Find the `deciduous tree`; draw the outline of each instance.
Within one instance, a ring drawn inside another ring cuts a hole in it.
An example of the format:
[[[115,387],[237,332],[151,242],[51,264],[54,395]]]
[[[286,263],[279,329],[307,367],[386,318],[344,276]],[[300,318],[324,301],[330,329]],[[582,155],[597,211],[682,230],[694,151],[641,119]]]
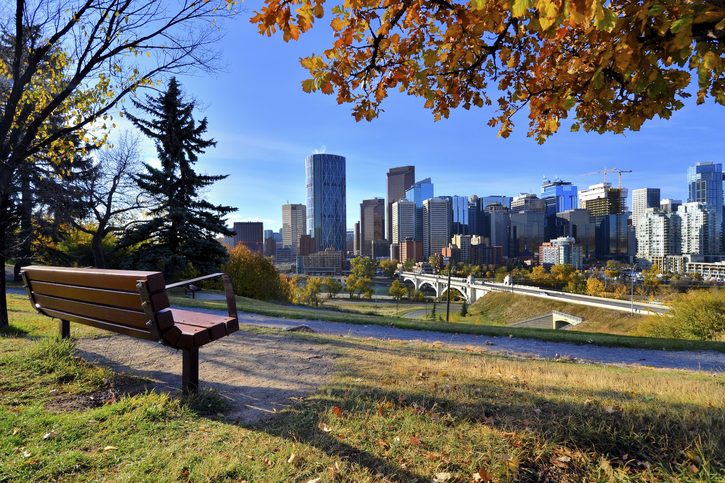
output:
[[[725,106],[725,59],[725,4],[720,0],[638,0],[535,0],[442,0],[397,1],[365,0],[338,4],[329,9],[333,38],[327,50],[302,58],[301,63],[311,76],[301,83],[304,91],[336,95],[338,103],[352,103],[354,118],[371,120],[379,115],[383,101],[392,89],[422,98],[436,119],[448,117],[452,109],[494,106],[496,111],[489,121],[505,137],[512,131],[514,115],[528,106],[529,134],[541,142],[558,130],[563,119],[574,118],[571,128],[597,132],[638,130],[645,121],[656,117],[669,118],[695,90],[698,104],[709,98]],[[280,30],[285,41],[295,40],[325,14],[326,0],[267,0],[252,19],[266,36]],[[693,75],[697,86],[691,89]]]
[[[19,168],[42,150],[54,161],[68,159],[87,146],[96,147],[104,141],[104,128],[110,124],[109,116],[123,98],[140,87],[152,85],[155,79],[165,74],[198,68],[211,69],[215,57],[209,47],[220,37],[214,22],[227,13],[225,0],[164,2],[153,0],[18,0],[0,5],[0,30],[14,39],[0,59],[0,248],[7,247],[8,222],[11,218],[12,182]],[[4,277],[0,277],[0,327],[8,324]],[[60,114],[65,121],[59,125],[48,121]],[[5,251],[0,249],[0,266],[5,264]],[[75,132],[77,143],[69,135]]]

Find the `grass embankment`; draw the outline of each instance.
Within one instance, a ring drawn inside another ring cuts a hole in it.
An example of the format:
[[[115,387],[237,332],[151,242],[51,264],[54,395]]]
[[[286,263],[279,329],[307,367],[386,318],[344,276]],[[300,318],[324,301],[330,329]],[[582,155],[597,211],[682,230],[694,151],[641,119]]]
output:
[[[647,317],[599,308],[548,300],[516,294],[500,292],[491,292],[471,305],[468,317],[486,323],[497,325],[506,325],[524,320],[554,311],[561,311],[584,319],[583,323],[573,328],[573,330],[623,335],[632,335],[640,323]]]
[[[378,325],[417,330],[427,330],[448,333],[458,333],[478,335],[528,338],[548,341],[620,347],[642,348],[660,350],[713,350],[725,353],[725,343],[721,342],[699,341],[645,337],[638,337],[579,331],[559,331],[543,329],[497,326],[478,323],[452,323],[370,315],[319,308],[303,307],[287,304],[263,301],[237,296],[237,307],[241,311],[277,317],[306,320],[319,320],[368,325]],[[193,300],[182,296],[176,296],[171,298],[173,304],[211,309],[226,310],[226,302]],[[439,312],[443,304],[438,304]]]
[[[351,299],[344,297],[336,297],[336,298],[325,301],[324,307],[337,309],[350,312],[359,313],[367,315],[377,315],[395,317],[399,317],[414,311],[425,310],[427,306],[423,303],[412,303],[407,301],[403,301],[397,306],[395,302],[387,300],[378,302],[374,301]]]
[[[250,481],[444,481],[607,481],[721,481],[725,476],[725,381],[722,376],[639,368],[619,368],[548,361],[518,360],[483,353],[441,349],[434,346],[337,338],[314,334],[293,334],[336,354],[339,373],[332,382],[272,419],[252,426],[225,421],[220,397],[210,394],[195,400],[177,399],[166,394],[148,393],[99,399],[109,388],[134,382],[102,367],[94,367],[75,356],[72,343],[47,336],[56,326],[31,311],[25,299],[11,296],[13,330],[0,337],[0,481],[96,480],[155,481],[245,480]],[[63,404],[68,401],[96,401],[91,404]],[[74,324],[73,333],[82,337],[84,333]]]

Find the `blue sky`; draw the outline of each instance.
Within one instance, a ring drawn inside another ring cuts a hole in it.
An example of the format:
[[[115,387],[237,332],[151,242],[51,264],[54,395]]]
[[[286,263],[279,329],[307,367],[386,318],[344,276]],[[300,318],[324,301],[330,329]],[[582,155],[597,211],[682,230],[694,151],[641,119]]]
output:
[[[230,221],[263,220],[266,229],[278,230],[281,225],[281,205],[287,201],[305,203],[304,157],[318,150],[347,157],[347,225],[351,228],[359,216],[360,200],[386,194],[386,170],[397,165],[415,164],[418,180],[431,176],[437,195],[471,195],[539,193],[542,176],[558,176],[582,186],[601,182],[601,175],[584,175],[608,166],[635,171],[623,177],[626,188],[661,187],[663,197],[686,198],[686,167],[698,161],[725,162],[725,108],[710,101],[704,106],[688,105],[669,120],[648,121],[640,131],[620,135],[602,135],[561,131],[542,146],[526,136],[527,118],[523,112],[511,137],[503,140],[486,123],[493,111],[483,109],[453,112],[449,119],[435,122],[421,99],[396,94],[387,99],[382,116],[371,122],[356,122],[350,114],[350,105],[337,105],[333,96],[303,93],[300,84],[306,74],[299,64],[299,58],[312,52],[321,52],[331,42],[326,25],[318,25],[298,42],[284,43],[280,37],[261,37],[243,14],[224,25],[226,34],[219,50],[224,69],[215,75],[180,76],[183,90],[196,99],[201,111],[198,117],[207,116],[210,134],[219,144],[204,155],[196,167],[202,172],[231,175],[205,193],[209,201],[236,206],[239,211],[230,217]],[[145,142],[144,155],[155,158],[153,146]]]

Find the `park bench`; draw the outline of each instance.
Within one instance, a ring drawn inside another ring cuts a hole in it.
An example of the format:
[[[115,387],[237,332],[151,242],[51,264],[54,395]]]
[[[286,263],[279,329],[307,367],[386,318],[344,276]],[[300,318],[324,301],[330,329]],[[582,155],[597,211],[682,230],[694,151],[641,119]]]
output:
[[[186,394],[198,391],[199,367],[199,347],[231,334],[239,329],[236,307],[231,280],[226,274],[218,273],[165,286],[164,276],[160,272],[33,266],[23,267],[22,274],[31,303],[39,313],[60,320],[60,337],[70,338],[70,322],[75,322],[130,336],[159,342],[182,351],[182,392]],[[222,316],[170,307],[167,290],[217,277],[222,277],[226,295],[228,316]]]

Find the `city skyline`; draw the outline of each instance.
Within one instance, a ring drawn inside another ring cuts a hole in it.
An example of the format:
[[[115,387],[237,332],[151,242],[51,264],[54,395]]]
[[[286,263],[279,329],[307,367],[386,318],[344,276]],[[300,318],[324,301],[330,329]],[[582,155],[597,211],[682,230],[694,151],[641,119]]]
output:
[[[601,177],[583,175],[609,166],[634,171],[624,176],[624,185],[630,189],[659,186],[663,198],[687,199],[687,167],[702,161],[724,162],[725,137],[721,136],[722,108],[711,103],[700,106],[690,103],[667,120],[656,119],[645,123],[640,131],[622,135],[568,132],[569,122],[565,121],[560,131],[541,146],[526,136],[527,114],[521,111],[510,139],[501,139],[486,123],[493,109],[455,110],[448,119],[435,122],[421,100],[394,93],[386,100],[381,117],[371,122],[354,122],[348,106],[339,106],[333,96],[303,93],[300,84],[307,74],[298,64],[300,56],[324,50],[329,33],[321,29],[307,33],[299,42],[285,43],[279,38],[262,38],[253,26],[235,23],[233,28],[225,27],[226,37],[221,44],[219,61],[228,68],[212,76],[178,76],[186,92],[195,93],[200,107],[209,121],[209,135],[219,143],[199,159],[198,171],[231,175],[207,194],[210,202],[230,204],[240,209],[227,221],[262,221],[266,228],[277,230],[282,226],[282,203],[305,203],[304,158],[318,150],[347,157],[347,213],[358,213],[361,200],[386,196],[386,172],[393,166],[416,165],[416,181],[431,176],[438,194],[449,195],[538,193],[543,176],[559,177],[581,187],[601,182]],[[143,148],[144,160],[156,160],[155,147],[144,139]],[[356,218],[348,215],[347,228],[352,229]],[[249,57],[244,63],[233,61],[239,56]],[[124,119],[115,119],[120,126],[129,126]]]

